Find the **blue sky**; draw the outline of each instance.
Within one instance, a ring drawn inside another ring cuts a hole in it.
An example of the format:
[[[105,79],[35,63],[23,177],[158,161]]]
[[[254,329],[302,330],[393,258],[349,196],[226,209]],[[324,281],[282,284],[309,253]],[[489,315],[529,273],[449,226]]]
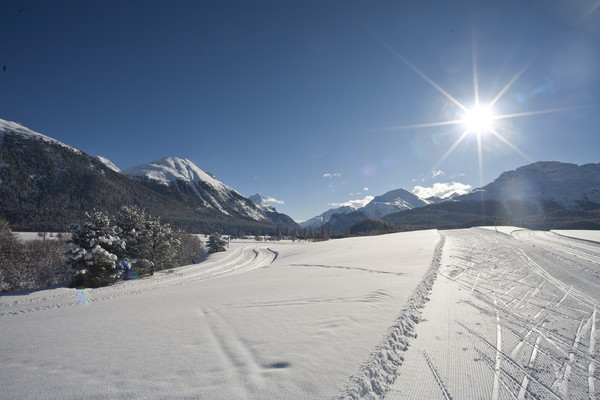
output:
[[[258,193],[281,201],[274,206],[296,219],[308,219],[335,205],[398,189],[451,187],[453,182],[476,187],[490,182],[502,172],[536,161],[553,160],[580,164],[600,161],[600,4],[597,0],[551,1],[196,1],[7,1],[0,3],[0,118],[17,122],[94,155],[104,155],[122,169],[170,156],[188,158],[246,196]],[[478,152],[478,134],[468,134],[448,153],[465,131],[464,124],[419,127],[415,125],[457,120],[476,103],[476,87],[480,105],[486,105],[502,93],[492,107],[496,116],[520,116],[494,120],[494,133],[482,133]]]

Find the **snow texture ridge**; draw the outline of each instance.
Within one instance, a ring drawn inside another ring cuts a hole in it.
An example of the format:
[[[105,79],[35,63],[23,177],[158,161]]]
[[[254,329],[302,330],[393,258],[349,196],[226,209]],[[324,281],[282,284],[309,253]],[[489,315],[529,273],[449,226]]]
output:
[[[80,151],[57,140],[34,131],[16,122],[8,121],[0,119],[0,146],[1,146],[5,135],[8,133],[17,134],[26,138],[44,141],[50,143],[57,144],[61,146],[71,150],[77,153],[80,153]]]
[[[104,157],[100,156],[96,156],[97,159],[104,165],[108,168],[118,173],[122,172],[121,171],[117,166],[108,159]]]
[[[429,294],[436,279],[441,262],[442,253],[446,237],[440,233],[440,239],[435,249],[431,263],[423,278],[396,319],[394,324],[389,328],[387,334],[366,362],[362,364],[359,372],[351,377],[346,387],[335,399],[340,400],[374,400],[383,398],[397,378],[397,372],[404,360],[401,353],[407,351],[410,344],[410,340],[415,337],[415,326],[420,320],[422,314],[421,310],[429,299]]]

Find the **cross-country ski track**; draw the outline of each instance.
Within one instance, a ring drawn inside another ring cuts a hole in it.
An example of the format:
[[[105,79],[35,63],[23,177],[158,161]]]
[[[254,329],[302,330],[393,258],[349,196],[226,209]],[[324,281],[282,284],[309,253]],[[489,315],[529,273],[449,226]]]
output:
[[[0,295],[0,399],[84,398],[269,399],[599,399],[598,335],[600,296],[600,245],[589,232],[583,241],[558,232],[545,232],[506,227],[439,231],[434,230],[309,243],[237,241],[224,253],[211,255],[202,263],[160,272],[151,277],[107,287],[81,291],[63,288]]]

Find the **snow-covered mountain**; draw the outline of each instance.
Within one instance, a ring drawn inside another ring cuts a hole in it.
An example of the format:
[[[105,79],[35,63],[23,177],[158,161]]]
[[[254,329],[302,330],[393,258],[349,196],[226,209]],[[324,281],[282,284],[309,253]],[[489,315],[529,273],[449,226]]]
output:
[[[347,214],[352,212],[357,209],[349,206],[341,206],[343,207],[333,208],[328,210],[321,214],[303,222],[299,224],[302,228],[320,229],[322,225],[330,221],[332,215],[337,214]]]
[[[108,159],[104,157],[100,156],[96,156],[96,157],[100,162],[113,171],[120,173],[121,171],[115,164]]]
[[[57,140],[44,135],[40,133],[34,131],[24,126],[17,122],[2,120],[4,119],[0,119],[0,146],[2,146],[6,134],[18,135],[20,138],[39,141],[58,145],[65,148],[70,150],[76,153],[80,153],[80,151]]]
[[[396,189],[376,197],[370,202],[358,210],[365,214],[369,219],[379,219],[386,215],[403,210],[425,206],[427,203],[412,193],[404,189]]]
[[[270,211],[276,211],[275,207],[271,205],[267,199],[262,196],[258,194],[253,195],[247,198],[255,203],[261,210],[264,213]]]
[[[130,173],[137,176],[135,180],[119,172],[118,167],[104,157],[94,157],[54,139],[36,132],[17,123],[0,119],[0,218],[6,219],[14,230],[44,230],[67,231],[71,223],[84,221],[86,211],[99,210],[114,215],[124,205],[137,204],[153,216],[161,217],[162,221],[192,232],[209,233],[213,231],[252,232],[259,228],[262,232],[275,232],[275,227],[252,202],[186,160],[171,158],[163,162],[130,169]]]
[[[292,218],[285,214],[278,212],[275,207],[270,204],[268,200],[259,194],[256,194],[249,197],[248,199],[255,203],[261,211],[265,217],[267,217],[273,224],[286,226],[295,228],[299,226]]]
[[[118,211],[123,204],[138,204],[157,216],[159,210],[170,210],[178,208],[178,203],[146,188],[142,185],[116,172],[104,162],[81,151],[52,138],[43,135],[14,122],[0,120],[0,216],[6,219],[15,229],[28,230],[57,230],[66,231],[71,223],[82,221],[85,212],[95,209],[113,213]]]
[[[132,167],[121,172],[123,174],[144,184],[148,184],[154,188],[159,184],[170,189],[172,195],[183,200],[191,200],[195,198],[201,207],[212,208],[224,214],[246,217],[256,221],[264,222],[268,220],[263,214],[260,208],[253,202],[246,198],[230,187],[217,180],[214,176],[196,166],[191,160],[174,157],[167,157],[150,163]]]
[[[580,165],[552,161],[538,162],[503,173],[491,183],[468,194],[456,197],[455,201],[497,201],[508,206],[519,203],[529,205],[537,214],[559,209],[575,209],[596,208],[600,206],[600,164],[590,164]]]
[[[322,224],[328,224],[332,220],[332,216],[336,215],[335,220],[331,227],[332,231],[339,232],[359,221],[367,218],[374,219],[380,219],[386,215],[404,210],[420,207],[427,205],[428,203],[412,193],[404,189],[396,189],[374,198],[365,206],[358,208],[347,206],[331,209],[319,215],[301,223],[300,226],[308,228],[319,229]]]

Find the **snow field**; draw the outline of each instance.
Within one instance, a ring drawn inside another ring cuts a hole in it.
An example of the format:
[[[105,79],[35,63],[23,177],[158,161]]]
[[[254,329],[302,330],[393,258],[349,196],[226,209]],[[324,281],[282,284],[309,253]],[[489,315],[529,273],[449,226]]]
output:
[[[578,239],[586,240],[600,243],[600,231],[596,230],[552,230],[551,232],[564,236],[573,238]]]
[[[27,293],[0,296],[0,399],[32,398],[125,398],[129,399],[192,398],[229,399],[327,398],[336,395],[368,359],[422,280],[441,236],[435,230],[374,237],[356,238],[317,243],[233,243],[228,252],[211,255],[204,263],[161,272],[152,277],[99,289],[80,291],[63,288]]]
[[[571,243],[572,239],[561,238],[549,232],[520,231],[511,237],[480,229],[444,231],[446,242],[438,279],[434,285],[431,299],[423,311],[423,322],[416,327],[417,337],[411,344],[395,383],[385,399],[441,398],[470,399],[480,398],[499,399],[592,399],[597,397],[597,311],[600,283],[597,275],[600,265],[591,258],[600,255],[600,247],[586,242]],[[565,262],[564,251],[576,246],[587,258],[569,254],[570,263]],[[556,249],[551,241],[562,241]]]

